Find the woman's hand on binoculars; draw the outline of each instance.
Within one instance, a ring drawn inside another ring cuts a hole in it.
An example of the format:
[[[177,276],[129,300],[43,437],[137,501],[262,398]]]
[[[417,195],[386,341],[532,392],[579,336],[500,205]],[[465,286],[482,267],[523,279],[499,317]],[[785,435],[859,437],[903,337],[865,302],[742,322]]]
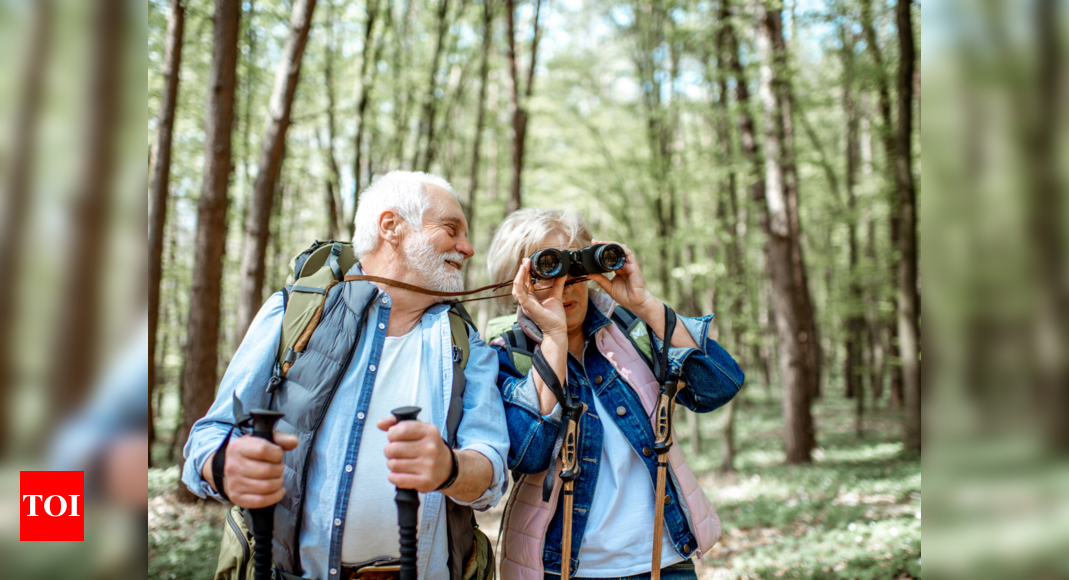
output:
[[[567,321],[564,309],[563,294],[566,277],[552,279],[552,285],[548,288],[539,288],[537,296],[535,287],[536,281],[532,280],[530,272],[530,258],[525,258],[518,271],[513,283],[512,295],[524,312],[541,330],[545,338],[562,341],[565,349],[567,348]],[[550,281],[538,281],[544,286]]]
[[[644,313],[659,306],[660,301],[650,293],[643,275],[637,263],[636,256],[627,246],[618,242],[599,240],[592,240],[592,244],[607,244],[611,243],[620,245],[625,250],[626,260],[624,266],[615,272],[615,276],[611,280],[604,274],[587,274],[588,278],[594,281],[617,303],[642,318]]]

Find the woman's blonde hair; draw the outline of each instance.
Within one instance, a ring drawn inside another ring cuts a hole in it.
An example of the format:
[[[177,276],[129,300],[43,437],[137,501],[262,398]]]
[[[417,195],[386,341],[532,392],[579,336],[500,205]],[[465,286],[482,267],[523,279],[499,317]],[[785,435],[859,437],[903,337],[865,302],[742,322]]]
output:
[[[538,250],[547,238],[554,232],[558,232],[568,241],[568,245],[576,244],[581,248],[591,245],[593,239],[581,212],[528,208],[512,212],[499,226],[490,245],[486,260],[488,272],[491,280],[497,282],[512,280],[516,275],[522,260]],[[515,308],[515,302],[510,294],[494,300],[498,313],[506,313]]]

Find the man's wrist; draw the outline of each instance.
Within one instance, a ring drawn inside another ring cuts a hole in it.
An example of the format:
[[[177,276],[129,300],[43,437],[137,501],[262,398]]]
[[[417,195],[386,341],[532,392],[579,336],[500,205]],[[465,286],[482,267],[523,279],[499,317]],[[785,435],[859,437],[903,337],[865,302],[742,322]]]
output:
[[[459,474],[459,462],[456,453],[453,448],[447,445],[447,448],[450,453],[452,465],[450,473],[446,480],[442,484],[437,487],[435,491],[441,491],[447,489],[455,483]]]

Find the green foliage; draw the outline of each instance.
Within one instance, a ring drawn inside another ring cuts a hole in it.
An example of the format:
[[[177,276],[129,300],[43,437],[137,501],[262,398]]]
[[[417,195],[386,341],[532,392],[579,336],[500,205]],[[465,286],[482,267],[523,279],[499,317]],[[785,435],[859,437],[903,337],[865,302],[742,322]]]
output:
[[[819,427],[818,447],[812,465],[783,465],[782,439],[776,434],[782,423],[779,399],[751,387],[738,402],[736,473],[701,479],[724,525],[723,539],[706,557],[706,565],[728,569],[730,578],[782,578],[803,579],[920,577],[921,499],[921,472],[919,458],[902,455],[897,414],[883,410],[869,411],[864,437],[859,441],[853,432],[853,402],[835,395],[826,397],[814,406],[814,417]],[[719,465],[719,449],[713,448],[688,461],[708,470]],[[719,436],[719,422],[707,419],[702,422],[706,442]],[[689,436],[684,436],[679,444],[689,450]]]
[[[148,577],[169,580],[210,578],[215,570],[220,540],[222,536],[225,508],[213,500],[190,505],[179,504],[174,501],[173,492],[180,475],[179,465],[164,469],[150,469],[148,485],[150,494],[148,550]]]

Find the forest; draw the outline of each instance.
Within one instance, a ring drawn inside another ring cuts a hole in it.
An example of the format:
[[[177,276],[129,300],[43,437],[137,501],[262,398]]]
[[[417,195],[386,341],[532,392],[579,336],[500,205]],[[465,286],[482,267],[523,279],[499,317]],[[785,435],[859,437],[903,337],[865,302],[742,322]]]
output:
[[[654,292],[684,316],[715,312],[715,336],[747,373],[744,390],[731,404],[709,415],[676,414],[680,441],[725,524],[725,535],[698,577],[884,578],[920,576],[921,330],[919,254],[920,142],[920,8],[910,0],[635,0],[149,0],[148,5],[148,285],[150,446],[149,575],[182,578],[211,574],[224,511],[197,499],[177,482],[184,438],[213,401],[220,378],[262,303],[284,285],[290,259],[317,240],[350,240],[358,193],[394,168],[425,171],[445,177],[461,200],[476,253],[463,270],[468,289],[490,284],[483,259],[497,224],[520,207],[581,209],[596,238],[624,241],[635,251]],[[496,314],[483,300],[470,309],[480,329]]]

